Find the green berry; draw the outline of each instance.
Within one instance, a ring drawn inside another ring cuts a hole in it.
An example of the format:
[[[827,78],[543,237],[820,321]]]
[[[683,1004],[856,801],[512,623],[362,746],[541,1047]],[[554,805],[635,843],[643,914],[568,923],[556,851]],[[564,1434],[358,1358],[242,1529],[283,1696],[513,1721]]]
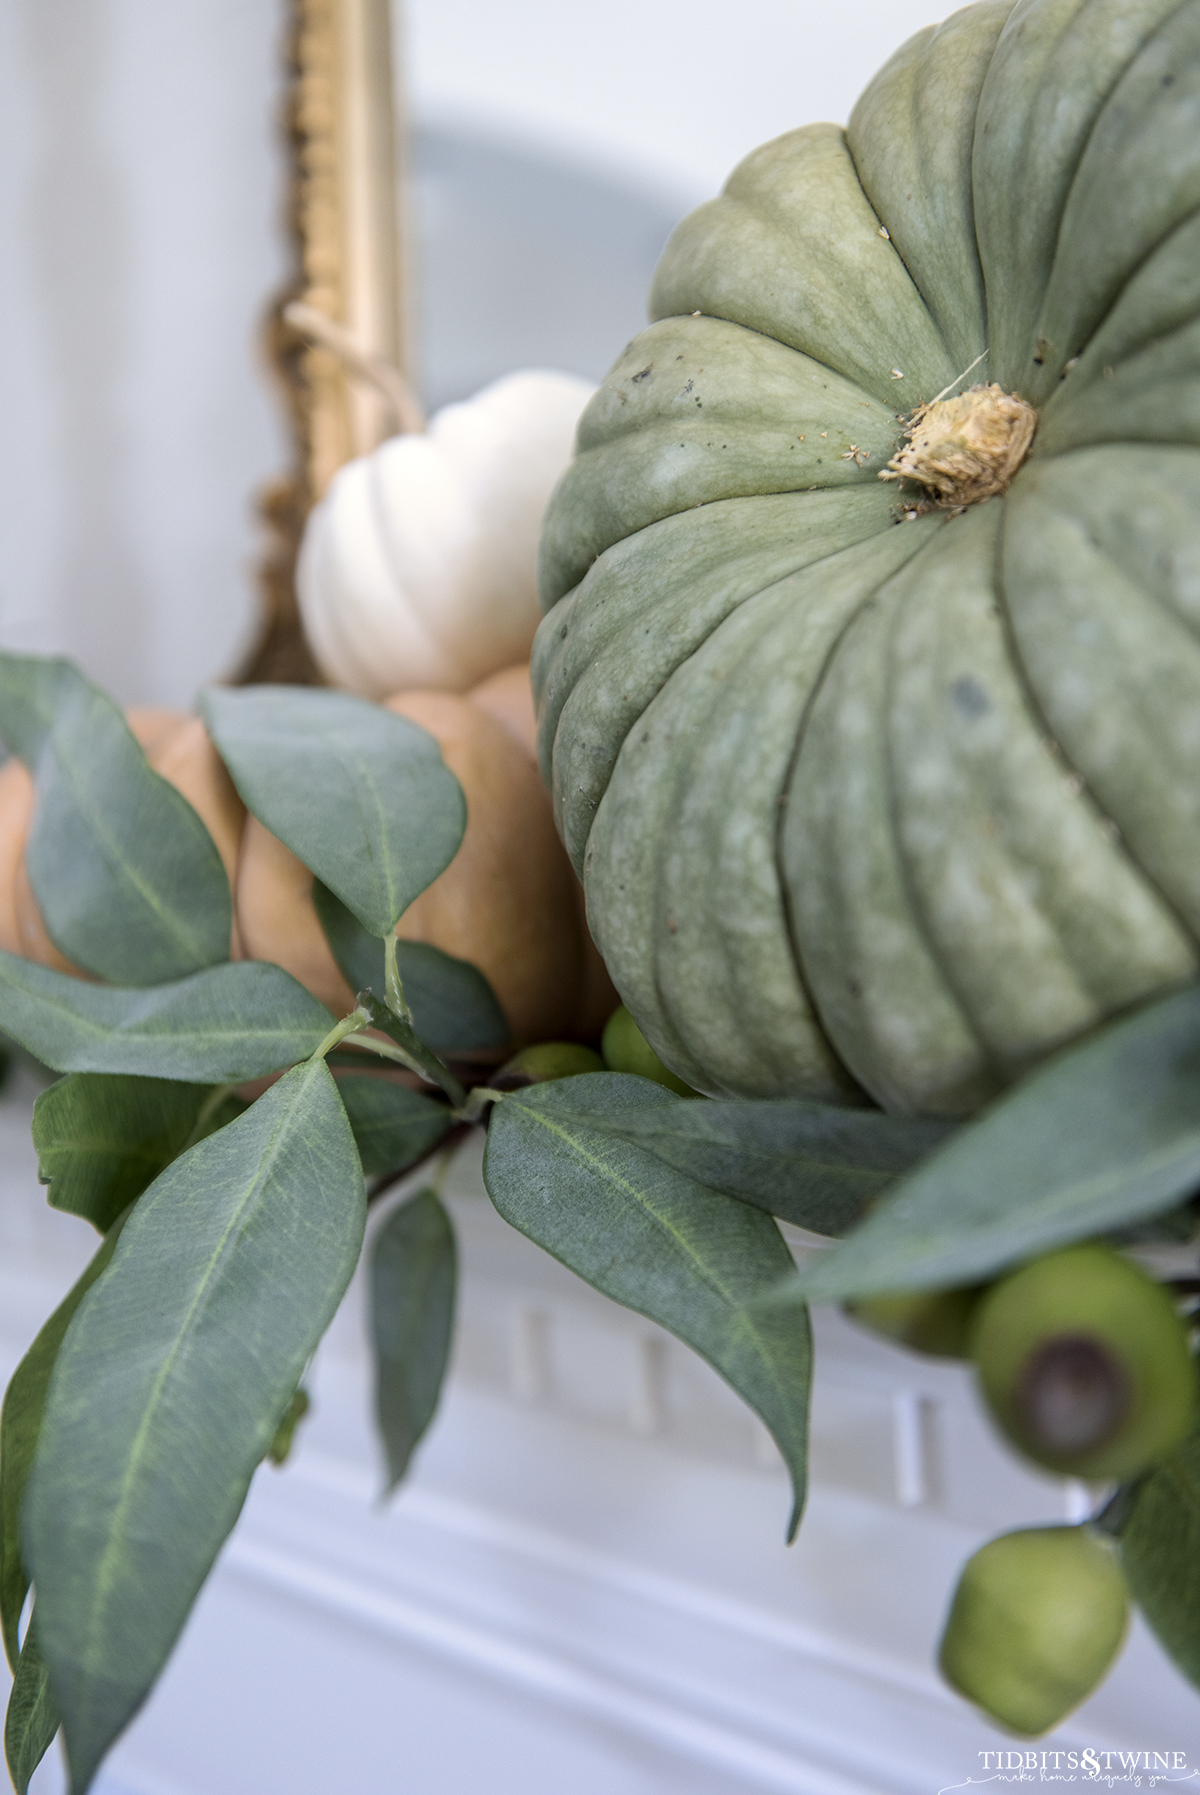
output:
[[[964,1358],[969,1355],[968,1342],[971,1321],[981,1294],[980,1285],[945,1291],[879,1296],[853,1300],[844,1305],[845,1312],[854,1320],[875,1333],[918,1352],[937,1357]]]
[[[1048,1254],[995,1283],[980,1302],[972,1323],[970,1345],[986,1399],[1002,1431],[1027,1457],[1053,1471],[1092,1480],[1126,1479],[1175,1449],[1189,1433],[1197,1403],[1197,1378],[1186,1327],[1169,1292],[1139,1267],[1105,1245],[1093,1242]]]
[[[1038,1736],[1057,1724],[1094,1690],[1120,1650],[1128,1620],[1127,1593],[1113,1543],[1085,1525],[1021,1530],[990,1541],[967,1562],[955,1593],[940,1646],[939,1665],[949,1684],[999,1722],[1019,1734]]]
[[[544,1042],[521,1049],[490,1080],[492,1087],[507,1091],[523,1088],[531,1085],[605,1070],[605,1063],[595,1051],[577,1043],[563,1042]]]
[[[682,1096],[693,1097],[699,1094],[667,1068],[650,1045],[625,1006],[620,1006],[611,1015],[603,1031],[601,1051],[605,1065],[611,1071],[634,1074],[658,1083]]]

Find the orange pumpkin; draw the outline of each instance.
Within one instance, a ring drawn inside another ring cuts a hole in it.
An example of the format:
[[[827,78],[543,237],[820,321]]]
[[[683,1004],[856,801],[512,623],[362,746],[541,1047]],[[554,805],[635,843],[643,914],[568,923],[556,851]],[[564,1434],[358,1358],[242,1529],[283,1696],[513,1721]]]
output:
[[[488,978],[517,1040],[596,1035],[617,1000],[584,923],[581,889],[557,839],[550,802],[533,758],[534,724],[527,665],[493,676],[465,696],[423,691],[403,692],[386,701],[389,707],[429,731],[464,790],[469,815],[464,840],[453,862],[402,917],[396,932],[402,939],[426,942],[475,965]],[[334,963],[312,904],[312,874],[252,816],[246,822],[237,886],[237,920],[246,956],[275,959],[338,1014],[350,1008],[353,996]]]

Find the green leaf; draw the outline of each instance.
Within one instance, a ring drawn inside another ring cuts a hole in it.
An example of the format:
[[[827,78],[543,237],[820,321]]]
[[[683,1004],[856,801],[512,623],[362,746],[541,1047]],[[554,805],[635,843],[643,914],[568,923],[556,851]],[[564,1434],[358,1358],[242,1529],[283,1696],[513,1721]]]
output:
[[[457,1108],[465,1102],[465,1091],[439,1058],[424,1045],[411,1026],[393,1012],[370,991],[360,993],[361,1004],[368,1012],[373,1027],[388,1035],[403,1051],[411,1068],[430,1083],[440,1087]]]
[[[80,1306],[54,1368],[23,1512],[24,1557],[37,1589],[39,1640],[63,1722],[74,1795],[84,1795],[102,1756],[148,1694],[225,1537],[356,1263],[365,1224],[365,1186],[348,1121],[324,1061],[310,1059],[269,1088],[244,1115],[173,1162],[132,1209],[109,1269]]]
[[[77,1282],[43,1326],[13,1374],[0,1409],[0,1617],[6,1654],[15,1670],[18,1656],[18,1624],[29,1584],[22,1558],[19,1534],[21,1508],[37,1442],[48,1384],[63,1338],[82,1300],[111,1260],[122,1224],[119,1219]]]
[[[876,1111],[830,1107],[798,1101],[676,1101],[665,1105],[647,1082],[645,1108],[632,1108],[590,1125],[646,1151],[713,1190],[719,1190],[813,1232],[839,1236],[860,1221],[874,1200],[902,1174],[944,1140],[951,1129],[944,1122],[888,1116]]]
[[[35,1626],[36,1613],[31,1617],[15,1672],[5,1722],[5,1752],[16,1795],[25,1795],[32,1775],[54,1739],[60,1724],[50,1687],[47,1669],[38,1648]]]
[[[428,944],[397,941],[398,967],[417,1036],[442,1053],[458,1054],[505,1046],[512,1036],[507,1020],[486,978],[475,967]],[[386,993],[386,983],[382,940],[367,932],[336,896],[317,880],[313,889],[315,907],[334,958],[351,989]]]
[[[759,1415],[774,1436],[791,1474],[795,1500],[788,1533],[793,1536],[804,1500],[811,1345],[807,1316],[802,1310],[755,1311],[754,1300],[779,1281],[793,1263],[775,1222],[762,1211],[705,1187],[650,1153],[604,1131],[604,1123],[654,1101],[643,1079],[619,1074],[593,1074],[529,1087],[496,1103],[489,1126],[483,1176],[494,1205],[505,1219],[603,1293],[664,1326],[708,1360]],[[681,1101],[661,1087],[658,1100],[664,1107]]]
[[[376,1366],[375,1412],[387,1459],[389,1492],[405,1476],[413,1451],[433,1418],[448,1361],[453,1331],[456,1282],[456,1249],[451,1221],[434,1190],[423,1189],[390,1214],[376,1235],[371,1254],[371,1334]]]
[[[383,939],[412,902],[448,865],[461,843],[467,810],[459,782],[445,765],[433,736],[394,712],[347,694],[315,688],[268,687],[208,690],[201,699],[201,710],[244,803],[354,914],[367,931]]]
[[[1129,1492],[1120,1531],[1122,1563],[1130,1591],[1168,1653],[1192,1682],[1200,1685],[1200,1427],[1178,1451],[1154,1469]]]
[[[1169,1209],[1200,1182],[1200,986],[1191,986],[1095,1033],[1051,1059],[905,1178],[851,1237],[803,1271],[789,1286],[797,1298],[819,1302],[906,1290],[936,1289],[974,1282],[1059,1245],[1101,1234]]]
[[[147,991],[103,988],[0,951],[0,1009],[5,1031],[45,1064],[60,1072],[104,1072],[208,1083],[235,1083],[267,1074],[313,1053],[333,1021],[328,1011],[283,969],[265,962],[232,962]]]
[[[186,1147],[237,1117],[247,1106],[221,1086],[187,1084],[163,1079],[107,1074],[76,1073],[64,1078],[39,1095],[33,1112],[33,1142],[38,1155],[39,1180],[50,1187],[47,1199],[53,1208],[87,1218],[103,1234],[122,1210]]]
[[[338,1091],[348,1115],[365,1174],[370,1177],[399,1172],[421,1160],[456,1123],[450,1108],[385,1077],[373,1077],[354,1073],[338,1079]]]
[[[228,960],[232,919],[231,889],[218,851],[196,811],[170,783],[152,771],[117,706],[66,660],[0,655],[0,735],[36,777],[37,803],[25,851],[27,871],[48,931],[60,951],[82,968],[115,984],[150,987]]]

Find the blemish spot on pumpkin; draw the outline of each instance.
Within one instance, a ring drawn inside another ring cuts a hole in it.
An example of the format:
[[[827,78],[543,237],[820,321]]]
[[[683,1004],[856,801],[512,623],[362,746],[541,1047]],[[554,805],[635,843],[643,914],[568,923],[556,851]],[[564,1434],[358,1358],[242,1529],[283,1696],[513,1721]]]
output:
[[[968,674],[955,679],[951,687],[951,695],[958,711],[967,719],[974,720],[986,715],[992,708],[990,698],[982,686]]]
[[[907,441],[879,475],[879,479],[912,481],[924,487],[929,505],[960,509],[1003,493],[1026,457],[1036,429],[1037,413],[1026,401],[994,384],[975,386],[956,397],[919,406],[903,424]]]

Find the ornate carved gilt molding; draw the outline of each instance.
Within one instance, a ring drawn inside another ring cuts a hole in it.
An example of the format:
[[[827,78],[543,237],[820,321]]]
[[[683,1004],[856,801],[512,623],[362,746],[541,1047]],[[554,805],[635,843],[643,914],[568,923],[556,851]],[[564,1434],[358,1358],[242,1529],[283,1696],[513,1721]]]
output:
[[[294,248],[294,275],[271,309],[266,335],[267,356],[281,386],[293,434],[292,471],[262,494],[259,507],[273,539],[260,574],[264,613],[261,637],[239,678],[311,682],[317,677],[301,634],[295,595],[295,563],[305,519],[339,467],[353,456],[366,453],[396,428],[395,416],[382,394],[350,376],[343,359],[299,333],[282,314],[297,299],[350,332],[364,350],[403,370],[407,364],[405,277],[401,224],[400,137],[396,116],[391,0],[291,0],[285,128],[290,164],[288,222]]]

